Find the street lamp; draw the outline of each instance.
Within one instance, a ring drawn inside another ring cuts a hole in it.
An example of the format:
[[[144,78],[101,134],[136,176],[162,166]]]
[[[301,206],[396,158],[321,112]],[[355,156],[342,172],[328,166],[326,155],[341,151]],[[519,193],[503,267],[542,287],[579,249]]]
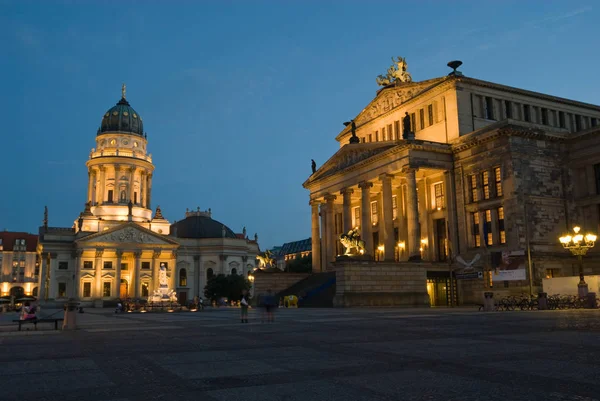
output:
[[[583,264],[583,256],[587,254],[588,250],[594,247],[597,236],[593,234],[589,233],[585,235],[580,234],[580,227],[577,226],[573,228],[574,236],[568,234],[559,238],[560,242],[564,248],[569,250],[574,256],[577,256],[579,264],[579,271],[580,281],[578,285],[578,294],[579,298],[583,298],[587,296],[588,292],[588,286],[584,279]]]

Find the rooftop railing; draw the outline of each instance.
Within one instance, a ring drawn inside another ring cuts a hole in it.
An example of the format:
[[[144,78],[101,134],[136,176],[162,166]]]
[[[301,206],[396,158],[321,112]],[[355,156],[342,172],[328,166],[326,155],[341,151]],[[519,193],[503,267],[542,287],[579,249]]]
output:
[[[109,157],[113,156],[124,157],[128,157],[140,159],[145,160],[151,163],[152,162],[152,158],[151,154],[145,155],[143,153],[139,152],[124,150],[102,150],[100,151],[96,151],[90,152],[90,159],[101,157]]]

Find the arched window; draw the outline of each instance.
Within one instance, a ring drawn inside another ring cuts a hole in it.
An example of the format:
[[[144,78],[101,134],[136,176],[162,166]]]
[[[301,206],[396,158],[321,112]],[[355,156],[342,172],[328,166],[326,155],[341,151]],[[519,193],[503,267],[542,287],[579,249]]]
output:
[[[237,275],[237,269],[235,268],[234,267],[231,271],[231,275]]]
[[[187,286],[187,274],[186,269],[182,268],[181,268],[179,272],[179,285],[180,287],[184,287]]]
[[[208,280],[210,280],[214,275],[213,269],[212,268],[208,268],[206,273],[207,279]]]
[[[32,296],[37,297],[38,295],[38,287],[34,287],[32,292]]]

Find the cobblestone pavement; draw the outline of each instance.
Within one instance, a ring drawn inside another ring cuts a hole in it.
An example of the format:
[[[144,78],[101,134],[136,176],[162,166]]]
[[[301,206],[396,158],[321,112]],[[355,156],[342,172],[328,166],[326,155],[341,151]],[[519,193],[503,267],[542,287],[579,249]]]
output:
[[[79,330],[72,332],[55,332],[48,326],[40,326],[38,331],[17,332],[5,314],[0,320],[0,400],[60,400],[64,401],[231,400],[237,401],[270,400],[394,400],[600,400],[600,310],[478,313],[472,309],[279,309],[275,323],[261,324],[258,310],[251,310],[249,325],[239,323],[239,309],[208,310],[201,313],[155,313],[114,315],[111,310],[91,309],[78,316]]]

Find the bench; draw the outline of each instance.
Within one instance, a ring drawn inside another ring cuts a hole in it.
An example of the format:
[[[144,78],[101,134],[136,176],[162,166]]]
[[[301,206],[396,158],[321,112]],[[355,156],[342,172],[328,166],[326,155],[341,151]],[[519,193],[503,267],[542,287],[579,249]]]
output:
[[[36,319],[14,320],[12,321],[18,323],[18,331],[21,331],[21,328],[23,324],[34,324],[34,327],[36,331],[37,329],[37,324],[40,323],[54,323],[54,329],[58,331],[58,322],[62,322],[64,318],[34,318]]]

